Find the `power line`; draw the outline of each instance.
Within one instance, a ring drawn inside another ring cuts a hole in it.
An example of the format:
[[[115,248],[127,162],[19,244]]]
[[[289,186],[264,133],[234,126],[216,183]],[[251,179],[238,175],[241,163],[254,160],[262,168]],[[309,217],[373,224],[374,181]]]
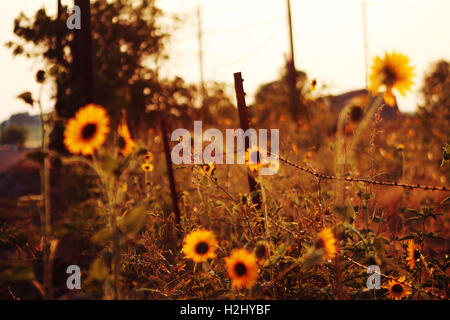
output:
[[[247,59],[253,55],[258,52],[264,47],[269,44],[272,39],[280,32],[280,27],[276,29],[271,33],[270,33],[268,37],[264,38],[264,40],[260,42],[246,53],[246,54],[238,58],[231,61],[225,62],[221,61],[217,61],[214,63],[219,63],[223,65],[234,65],[241,62],[242,61]]]
[[[285,16],[281,16],[281,17],[272,18],[264,20],[251,24],[240,26],[234,26],[230,28],[220,29],[205,31],[204,34],[207,35],[225,33],[241,31],[254,28],[255,27],[257,27],[270,24],[277,22],[281,22],[284,17]]]
[[[197,9],[198,30],[198,48],[199,62],[200,80],[200,84],[203,97],[203,99],[205,99],[205,95],[204,76],[204,70],[203,55],[203,51],[202,30],[202,24],[201,9],[200,4]]]
[[[367,4],[366,0],[362,0],[361,4],[362,8],[362,14],[363,34],[364,55],[365,71],[366,90],[368,87],[368,66],[369,62],[368,51],[368,38],[367,17]]]

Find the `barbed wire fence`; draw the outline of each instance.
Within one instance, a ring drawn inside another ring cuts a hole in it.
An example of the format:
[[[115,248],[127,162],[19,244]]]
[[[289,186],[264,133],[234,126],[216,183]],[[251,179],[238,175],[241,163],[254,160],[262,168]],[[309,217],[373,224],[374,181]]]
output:
[[[319,186],[321,180],[342,180],[348,182],[358,182],[368,184],[390,187],[401,187],[407,189],[419,189],[433,191],[450,192],[450,188],[443,186],[401,183],[396,181],[392,182],[381,181],[365,178],[343,177],[339,177],[331,175],[327,175],[316,171],[289,160],[278,154],[276,154],[266,150],[266,153],[276,157],[278,159],[284,163],[292,167],[302,171],[318,179]],[[405,281],[401,282],[400,280],[386,274],[374,270],[373,273],[377,274],[382,277],[402,284],[410,288],[426,294],[433,297],[444,300],[447,300],[447,298],[439,294],[429,290],[415,286],[410,283]],[[234,202],[237,203],[239,202],[222,186],[214,179],[209,176],[207,177]],[[291,234],[296,238],[301,238],[301,235],[277,223],[271,218],[270,222],[279,228]],[[369,267],[343,254],[342,257],[354,265],[365,270],[369,270]]]
[[[290,166],[303,171],[321,180],[342,180],[348,182],[358,182],[375,185],[394,187],[402,187],[406,189],[420,189],[424,190],[437,191],[450,192],[450,188],[445,186],[424,185],[420,184],[411,184],[396,182],[397,181],[392,182],[382,181],[366,178],[343,177],[339,177],[331,175],[322,174],[312,169],[307,168],[291,161],[281,156],[271,152],[267,150],[267,153],[272,155],[276,157],[281,161],[286,164]]]

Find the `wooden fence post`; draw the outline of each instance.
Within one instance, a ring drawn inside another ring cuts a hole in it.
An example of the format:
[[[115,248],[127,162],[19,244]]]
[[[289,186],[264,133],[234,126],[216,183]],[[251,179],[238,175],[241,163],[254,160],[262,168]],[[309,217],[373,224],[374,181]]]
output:
[[[249,129],[249,120],[245,98],[245,93],[243,87],[243,81],[242,77],[241,72],[236,72],[238,73],[234,73],[234,80],[238,111],[239,114],[240,126],[245,132]],[[252,194],[252,202],[259,210],[261,207],[261,202],[260,191],[258,186],[253,176],[247,173],[250,193]],[[248,138],[244,141],[245,151],[250,147],[250,142]]]
[[[170,188],[173,206],[173,210],[175,214],[175,224],[178,226],[181,220],[181,215],[178,203],[178,197],[177,193],[175,179],[172,164],[170,148],[169,143],[169,138],[167,132],[167,127],[165,117],[165,115],[162,115],[161,120],[161,127],[162,137],[166,162],[168,178],[169,178]]]

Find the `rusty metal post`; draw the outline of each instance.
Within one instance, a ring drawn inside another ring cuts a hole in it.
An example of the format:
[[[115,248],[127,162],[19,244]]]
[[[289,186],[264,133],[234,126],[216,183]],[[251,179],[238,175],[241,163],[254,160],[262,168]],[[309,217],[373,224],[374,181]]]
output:
[[[161,121],[161,130],[165,156],[167,169],[167,173],[169,181],[174,213],[175,215],[175,224],[179,226],[181,219],[181,215],[178,203],[178,197],[176,188],[176,184],[172,164],[170,149],[169,142],[169,138],[167,132],[167,127],[165,117],[163,114]]]
[[[238,111],[239,115],[240,125],[244,132],[249,129],[249,120],[245,98],[245,93],[243,87],[243,81],[242,77],[241,72],[236,72],[238,73],[234,73],[234,80]],[[260,191],[256,182],[253,176],[247,173],[250,193],[252,194],[252,202],[259,210],[261,207],[261,202]],[[250,147],[250,142],[248,139],[244,141],[245,151]]]

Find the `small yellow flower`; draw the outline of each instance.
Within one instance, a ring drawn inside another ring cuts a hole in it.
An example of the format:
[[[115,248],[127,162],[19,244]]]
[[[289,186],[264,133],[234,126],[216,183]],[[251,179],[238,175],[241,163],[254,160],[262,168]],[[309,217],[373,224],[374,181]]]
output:
[[[187,258],[192,260],[197,263],[204,262],[208,260],[216,257],[215,250],[216,252],[218,244],[215,236],[213,232],[206,230],[196,230],[187,235],[184,241],[182,250],[186,257]]]
[[[402,144],[398,144],[396,147],[397,150],[399,151],[403,151],[405,148],[406,147]]]
[[[144,161],[147,162],[151,162],[153,159],[153,154],[151,152],[147,152],[143,157]]]
[[[104,108],[94,104],[89,104],[78,111],[75,116],[69,120],[66,126],[64,134],[64,143],[69,152],[76,154],[80,153],[85,156],[93,154],[95,150],[99,148],[105,142],[110,129],[109,126],[110,120]]]
[[[207,164],[201,164],[201,169],[202,175],[206,175],[210,176],[213,175],[214,172],[216,168],[215,167],[214,163],[209,163]]]
[[[238,289],[245,287],[249,289],[254,285],[256,281],[258,276],[258,272],[257,259],[254,254],[244,249],[234,249],[229,257],[225,258],[225,263],[228,274],[232,281],[232,286]]]
[[[310,90],[311,92],[316,90],[317,84],[317,80],[315,79],[314,78],[311,82]]]
[[[407,264],[410,270],[413,270],[415,266],[415,264],[420,258],[420,253],[419,251],[415,249],[415,245],[413,240],[409,240],[408,242],[407,249],[407,256],[406,258]]]
[[[143,163],[141,167],[143,171],[148,172],[150,172],[154,170],[154,168],[153,164],[149,163]]]
[[[135,145],[135,143],[131,136],[128,126],[124,123],[118,126],[117,132],[119,136],[118,139],[118,145],[122,154],[125,156],[129,155],[134,149]]]
[[[325,228],[317,235],[317,239],[315,243],[315,248],[319,250],[322,249],[324,252],[322,256],[323,260],[333,259],[335,256],[337,251],[336,244],[336,240],[330,228]]]
[[[398,91],[401,95],[405,96],[406,92],[410,90],[413,83],[412,79],[414,75],[414,68],[408,64],[410,63],[408,56],[395,52],[390,53],[386,52],[383,58],[375,57],[371,69],[371,73],[369,79],[369,90],[373,95],[377,95],[380,90],[384,90],[384,99],[387,104],[391,106],[395,106],[396,102],[393,92],[394,89]]]
[[[400,300],[408,296],[412,293],[412,291],[410,287],[411,283],[407,281],[405,281],[405,276],[401,277],[397,280],[389,280],[388,284],[383,287],[389,291],[389,293],[388,298],[394,300]]]
[[[269,255],[269,244],[265,241],[259,241],[256,245],[254,251],[254,253],[258,261],[263,262],[265,262]]]
[[[268,164],[267,159],[256,145],[253,145],[252,147],[246,150],[245,157],[245,161],[247,166],[250,170],[251,171],[257,172],[262,167]]]

